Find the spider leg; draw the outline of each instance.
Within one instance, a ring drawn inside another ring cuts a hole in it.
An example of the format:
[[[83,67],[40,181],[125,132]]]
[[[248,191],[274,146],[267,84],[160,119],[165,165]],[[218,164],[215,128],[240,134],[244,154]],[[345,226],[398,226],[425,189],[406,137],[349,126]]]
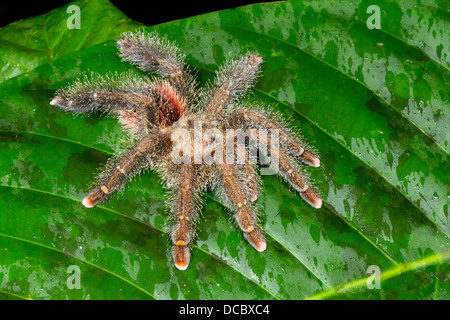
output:
[[[86,76],[82,80],[78,80],[66,88],[58,90],[55,96],[49,103],[64,110],[77,113],[108,112],[139,106],[147,106],[154,103],[151,93],[148,88],[150,84],[144,80],[133,81],[132,79],[118,80],[119,75],[112,76],[108,75],[104,76],[92,74],[90,77]]]
[[[320,161],[319,157],[306,147],[301,144],[298,140],[290,136],[282,127],[271,120],[265,115],[257,111],[249,109],[244,109],[237,112],[231,117],[247,124],[252,124],[259,128],[264,128],[270,130],[277,130],[279,133],[279,138],[284,150],[290,155],[308,165],[314,167],[320,167]]]
[[[224,107],[228,102],[237,98],[246,93],[250,87],[252,87],[260,71],[260,65],[263,61],[259,55],[252,53],[254,54],[248,54],[230,62],[220,69],[217,73],[215,86],[216,88],[213,93],[211,98],[207,104],[204,116],[206,118],[211,118],[216,116]]]
[[[240,173],[243,178],[243,181],[246,186],[247,193],[249,194],[250,201],[255,202],[259,195],[259,188],[260,190],[259,184],[260,184],[257,178],[257,175],[251,163],[250,163],[248,154],[245,148],[240,142],[236,142],[235,147],[235,151],[237,156],[244,160],[242,165],[238,165],[238,169]]]
[[[116,116],[125,129],[134,134],[144,136],[150,133],[150,129],[157,121],[157,101],[161,101],[160,97],[155,95],[154,85],[143,79],[135,79],[127,78],[122,81],[118,79],[118,74],[112,77],[109,75],[104,76],[98,75],[87,76],[81,81],[79,80],[66,88],[58,91],[56,95],[50,103],[66,111],[70,111],[76,113],[85,113],[98,112],[112,114]]]
[[[130,33],[124,33],[122,38],[117,41],[117,45],[122,59],[136,66],[143,71],[148,72],[155,72],[164,77],[168,77],[170,82],[176,87],[183,96],[185,96],[186,90],[186,83],[191,81],[184,62],[185,57],[179,52],[178,48],[173,45],[165,39],[158,37],[155,33],[138,32]]]
[[[272,161],[274,161],[274,154],[278,159],[276,164],[278,172],[287,180],[287,182],[299,192],[301,197],[309,204],[313,207],[319,209],[322,205],[322,200],[317,192],[311,185],[308,180],[297,167],[294,161],[291,160],[287,152],[272,142],[271,138],[266,134],[260,130],[257,136],[252,136],[251,139],[259,145],[262,140],[265,146],[269,146],[266,151],[271,157]]]
[[[50,103],[50,104],[58,107],[66,111],[71,111],[77,113],[106,112],[114,110],[125,110],[130,108],[130,106],[149,105],[153,103],[152,98],[148,96],[131,92],[116,92],[107,90],[103,90],[91,90],[78,94],[73,94],[61,93],[55,96]]]
[[[259,130],[258,135],[254,130],[250,138],[254,144],[261,146],[262,141],[267,148],[266,152],[277,156],[278,160],[277,167],[278,172],[287,180],[289,184],[295,188],[306,202],[315,208],[319,208],[323,205],[319,194],[311,185],[306,177],[301,172],[291,157],[297,158],[303,162],[311,166],[316,167],[320,166],[320,161],[318,157],[309,150],[305,148],[295,139],[291,137],[288,133],[275,123],[264,115],[254,110],[245,109],[237,112],[231,117],[242,125],[249,126],[254,126],[271,130],[277,130],[280,139],[282,143],[280,145],[273,143],[270,137],[263,130]]]
[[[92,191],[83,199],[82,203],[85,207],[90,208],[105,200],[110,195],[121,188],[126,183],[127,179],[131,178],[141,169],[147,166],[147,154],[159,143],[160,138],[157,134],[153,134],[146,137],[133,149],[127,152],[122,158],[114,159],[115,166],[108,172],[104,174],[105,178],[101,181],[100,186]]]
[[[245,186],[239,178],[240,176],[238,166],[234,164],[224,164],[217,164],[223,182],[226,193],[235,211],[234,217],[242,231],[244,232],[244,236],[248,241],[257,251],[262,252],[266,250],[267,246],[265,238],[261,231],[257,226],[257,217],[251,205],[245,190]]]
[[[188,246],[193,235],[193,225],[198,209],[196,203],[196,199],[197,195],[195,185],[195,167],[192,165],[181,164],[181,175],[180,188],[176,196],[172,209],[176,221],[171,232],[171,238],[173,243],[172,254],[175,266],[180,270],[184,270],[188,267],[190,260],[190,252]]]

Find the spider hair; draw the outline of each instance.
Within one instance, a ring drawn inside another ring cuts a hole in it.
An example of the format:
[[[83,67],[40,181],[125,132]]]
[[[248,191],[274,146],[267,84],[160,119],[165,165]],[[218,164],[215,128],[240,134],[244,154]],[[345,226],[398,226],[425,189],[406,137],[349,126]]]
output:
[[[171,225],[168,231],[172,257],[176,268],[185,271],[191,260],[190,252],[197,234],[196,229],[203,206],[202,200],[207,190],[213,190],[217,197],[232,214],[234,224],[240,228],[245,239],[259,252],[266,251],[267,244],[260,216],[261,208],[257,202],[263,182],[257,171],[256,160],[265,156],[271,158],[269,167],[299,193],[302,198],[314,208],[322,207],[322,200],[304,168],[304,164],[315,167],[320,166],[320,160],[313,148],[306,144],[297,130],[278,113],[256,103],[242,102],[260,75],[263,59],[259,54],[251,52],[230,60],[218,69],[215,80],[203,89],[198,91],[194,75],[185,63],[186,58],[175,45],[153,33],[139,31],[125,34],[116,42],[120,57],[145,72],[154,72],[153,78],[140,77],[130,74],[85,75],[66,88],[58,90],[50,104],[76,114],[97,112],[114,116],[128,133],[128,143],[109,160],[98,175],[93,189],[82,201],[83,205],[90,208],[108,199],[112,194],[120,191],[131,179],[147,169],[156,171],[168,193],[167,208]],[[188,152],[186,163],[174,161],[173,155],[185,154],[184,150],[179,150],[175,137],[180,131],[187,134],[189,138],[181,143],[183,148],[200,139],[200,149]],[[228,129],[245,131],[244,136],[228,135]],[[230,160],[230,149],[234,152]],[[197,126],[199,120],[203,125]]]

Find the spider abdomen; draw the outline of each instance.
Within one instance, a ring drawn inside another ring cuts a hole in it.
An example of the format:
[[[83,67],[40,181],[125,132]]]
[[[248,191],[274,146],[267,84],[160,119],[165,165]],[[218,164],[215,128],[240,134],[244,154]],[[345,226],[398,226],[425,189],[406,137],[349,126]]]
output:
[[[154,100],[154,107],[156,111],[157,116],[155,120],[158,127],[162,128],[170,126],[180,119],[185,113],[187,109],[186,101],[180,97],[176,90],[171,85],[165,84],[157,84],[152,87],[152,93]]]

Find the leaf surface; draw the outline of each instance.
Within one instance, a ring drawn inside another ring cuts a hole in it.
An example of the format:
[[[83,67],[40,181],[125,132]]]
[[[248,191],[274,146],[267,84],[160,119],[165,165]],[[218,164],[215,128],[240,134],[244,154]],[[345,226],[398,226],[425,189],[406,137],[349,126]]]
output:
[[[34,69],[40,65],[54,60],[69,53],[115,38],[125,31],[131,31],[143,25],[130,19],[108,1],[104,0],[85,1],[78,0],[43,15],[17,21],[2,28],[0,34],[0,82]],[[79,22],[80,29],[75,28],[75,22]]]
[[[211,193],[207,196],[190,267],[182,273],[173,267],[166,232],[170,226],[164,206],[167,195],[155,173],[147,172],[129,184],[125,191],[93,209],[82,208],[81,202],[96,171],[121,144],[124,134],[115,120],[93,115],[88,117],[74,116],[48,105],[56,90],[72,82],[83,72],[132,71],[137,77],[143,74],[119,59],[114,40],[101,43],[55,57],[33,69],[0,84],[0,202],[0,257],[1,291],[5,298],[74,299],[100,298],[115,299],[291,299],[317,298],[338,299],[441,299],[450,297],[449,277],[448,152],[448,67],[444,49],[440,56],[418,46],[408,34],[413,31],[426,40],[424,28],[413,29],[413,17],[399,24],[387,23],[379,30],[369,30],[366,25],[368,2],[362,1],[352,5],[345,2],[293,1],[258,4],[198,16],[150,27],[178,44],[187,57],[188,64],[197,69],[202,84],[211,79],[220,64],[245,51],[258,51],[265,60],[261,76],[250,98],[267,103],[291,120],[321,154],[322,167],[308,171],[325,199],[321,210],[312,209],[277,176],[263,176],[263,191],[257,202],[263,207],[262,224],[268,239],[268,250],[260,255],[243,240],[241,232],[230,223],[230,215]],[[84,274],[80,290],[65,290],[69,265],[78,265]],[[432,26],[438,26],[449,17],[437,5],[422,13]],[[369,289],[369,266],[377,266],[381,272],[381,289]],[[410,2],[396,12],[393,4],[381,3],[379,7],[401,19]]]

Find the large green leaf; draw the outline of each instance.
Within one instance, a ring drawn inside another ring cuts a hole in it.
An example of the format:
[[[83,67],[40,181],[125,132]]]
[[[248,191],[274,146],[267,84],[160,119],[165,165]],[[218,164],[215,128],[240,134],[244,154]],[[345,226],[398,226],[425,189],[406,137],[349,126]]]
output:
[[[49,105],[55,90],[68,84],[83,72],[131,71],[138,77],[142,73],[120,61],[113,40],[52,58],[30,71],[0,83],[0,242],[1,298],[74,299],[293,299],[316,298],[341,299],[450,299],[448,199],[449,195],[448,140],[449,93],[448,48],[444,25],[448,20],[448,12],[438,4],[430,3],[423,12],[416,12],[413,1],[400,8],[391,2],[376,2],[382,11],[381,30],[366,28],[367,10],[373,1],[348,2],[294,1],[257,4],[171,22],[149,28],[176,42],[187,55],[188,63],[197,69],[202,83],[211,78],[218,65],[238,54],[251,50],[259,51],[264,59],[263,76],[257,84],[253,98],[271,105],[298,125],[319,151],[323,166],[309,172],[324,196],[324,207],[319,210],[312,209],[275,176],[263,176],[264,186],[258,202],[263,209],[262,223],[268,239],[268,250],[260,255],[243,240],[241,232],[230,224],[230,215],[212,195],[208,193],[190,268],[182,273],[173,267],[165,231],[169,226],[164,204],[167,197],[155,173],[147,172],[128,185],[125,191],[95,209],[84,209],[80,203],[98,167],[119,147],[124,135],[116,121],[98,116],[75,117]],[[81,290],[67,288],[67,268],[76,264],[81,270]],[[427,36],[427,28],[417,26],[418,15],[443,37],[437,53],[430,49],[438,40]],[[381,289],[370,289],[367,285],[370,265],[381,268]]]
[[[78,0],[60,8],[53,10],[47,14],[14,22],[2,28],[0,34],[0,82],[34,69],[40,65],[54,60],[69,53],[118,37],[123,32],[132,30],[143,25],[130,19],[106,0],[98,0],[92,1]],[[72,6],[79,7],[79,15],[80,29],[75,28],[69,29],[66,25],[72,25],[75,12]]]

